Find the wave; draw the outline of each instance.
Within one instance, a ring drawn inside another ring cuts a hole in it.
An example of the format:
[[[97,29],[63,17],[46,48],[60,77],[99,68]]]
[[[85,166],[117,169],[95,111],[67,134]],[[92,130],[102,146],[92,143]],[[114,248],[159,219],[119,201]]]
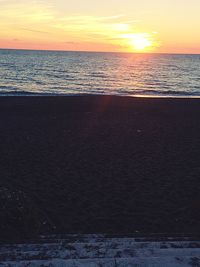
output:
[[[136,90],[130,91],[126,90],[114,91],[108,91],[103,89],[99,90],[85,90],[83,91],[78,89],[76,90],[66,90],[66,92],[62,90],[62,91],[58,92],[56,89],[56,91],[48,92],[32,92],[23,90],[19,91],[20,90],[6,91],[0,91],[0,96],[69,96],[90,95],[108,95],[129,96],[144,96],[149,97],[147,96],[158,97],[162,96],[165,97],[200,97],[200,93],[198,92],[194,92],[178,91],[174,91],[148,90]]]
[[[93,72],[87,75],[88,77],[101,78],[105,79],[108,78],[108,74],[107,76],[104,72]]]
[[[134,92],[135,94],[150,95],[156,95],[154,96],[158,95],[171,96],[200,96],[200,92],[198,91],[187,91],[181,90],[183,91],[178,90],[180,91],[170,90],[159,90],[155,89],[157,90],[135,90]],[[130,95],[130,90],[129,93]]]
[[[0,93],[2,90],[7,91],[7,90],[14,91],[12,90],[17,91],[18,89],[18,88],[14,86],[4,85],[0,85]]]
[[[45,75],[51,78],[53,78],[65,80],[74,80],[74,76],[72,76],[68,74],[63,75],[55,74],[48,73],[46,74]]]
[[[25,95],[23,96],[28,95],[39,95],[37,96],[42,95],[47,93],[34,92],[26,91],[12,90],[14,91],[5,92],[7,91],[0,91],[0,96],[10,96],[15,95],[13,96],[17,95],[21,96],[19,95]],[[51,95],[50,93],[49,95]]]

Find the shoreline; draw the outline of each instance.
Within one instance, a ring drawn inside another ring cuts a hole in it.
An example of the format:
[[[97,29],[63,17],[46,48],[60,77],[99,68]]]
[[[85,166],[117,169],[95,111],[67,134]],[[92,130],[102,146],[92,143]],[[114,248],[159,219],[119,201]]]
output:
[[[129,95],[103,94],[89,94],[85,93],[81,94],[62,94],[42,93],[33,93],[29,92],[25,93],[18,92],[20,93],[14,93],[8,92],[10,93],[0,93],[0,97],[113,97],[132,98],[136,98],[159,99],[200,99],[200,95],[156,95]]]

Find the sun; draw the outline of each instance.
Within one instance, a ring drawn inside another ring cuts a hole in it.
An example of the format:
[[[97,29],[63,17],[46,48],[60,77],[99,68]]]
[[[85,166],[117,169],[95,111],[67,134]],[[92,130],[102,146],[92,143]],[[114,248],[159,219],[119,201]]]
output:
[[[123,37],[124,41],[126,42],[128,46],[131,51],[146,52],[153,50],[157,46],[156,42],[151,34],[145,33],[127,33],[129,34],[124,34]]]
[[[152,42],[147,36],[140,34],[134,34],[131,40],[130,41],[132,44],[134,49],[139,51],[146,50],[144,49],[148,48],[152,47],[153,43]]]

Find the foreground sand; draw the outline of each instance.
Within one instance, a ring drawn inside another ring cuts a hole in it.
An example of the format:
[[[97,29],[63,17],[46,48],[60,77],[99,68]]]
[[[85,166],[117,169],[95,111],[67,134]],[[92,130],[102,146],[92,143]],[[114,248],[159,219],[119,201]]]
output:
[[[199,189],[200,185],[200,99],[155,99],[100,96],[83,96],[81,97],[0,97],[0,119],[1,123],[0,140],[0,214],[1,218],[0,231],[1,240],[18,240],[36,237],[42,233],[139,233],[148,233],[157,232],[171,234],[178,232],[184,233],[199,232],[200,211],[199,207],[200,199]]]

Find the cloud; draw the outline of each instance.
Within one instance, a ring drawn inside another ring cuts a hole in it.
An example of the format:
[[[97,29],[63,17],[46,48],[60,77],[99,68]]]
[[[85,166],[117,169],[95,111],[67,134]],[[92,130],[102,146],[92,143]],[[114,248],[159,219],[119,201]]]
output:
[[[85,21],[100,21],[104,22],[102,21],[111,21],[124,17],[124,15],[120,14],[122,15],[108,16],[94,16],[84,15],[86,16],[80,15],[75,15],[71,16],[63,17],[60,18],[60,21],[76,22],[77,20],[78,22]]]
[[[89,35],[92,39],[92,34],[100,36],[112,34],[115,32],[124,32],[129,28],[129,24],[123,23],[124,15],[122,14],[118,14],[110,16],[102,16],[80,15],[66,16],[68,15],[62,15],[56,10],[54,5],[49,1],[48,2],[41,0],[0,0],[0,6],[1,10],[0,17],[0,29],[9,27],[19,31],[28,31],[34,33],[51,33],[53,34],[61,32],[64,34],[68,33],[74,37],[80,33],[85,36]]]
[[[49,34],[49,32],[37,30],[25,28],[18,28],[24,31],[27,31],[35,33],[48,34]]]
[[[21,24],[19,23],[26,24],[32,22],[39,22],[52,19],[54,18],[52,7],[50,4],[47,5],[42,2],[44,1],[28,1],[20,0],[16,2],[17,1],[11,0],[9,0],[5,2],[0,2],[0,10],[1,8],[0,18],[5,22],[9,23]]]
[[[107,17],[103,16],[83,16],[76,15],[72,16],[57,18],[52,26],[54,28],[60,31],[74,35],[78,35],[77,36],[81,34],[81,36],[86,38],[95,39],[103,38],[103,40],[107,39],[112,36],[118,34],[123,33],[129,31],[130,25],[126,23],[120,22],[118,22],[117,18],[122,18],[123,16],[124,15],[119,15]]]
[[[78,42],[66,41],[68,42],[62,42],[66,44],[71,44],[69,45],[74,44],[72,45],[76,44],[74,45],[79,44]]]

